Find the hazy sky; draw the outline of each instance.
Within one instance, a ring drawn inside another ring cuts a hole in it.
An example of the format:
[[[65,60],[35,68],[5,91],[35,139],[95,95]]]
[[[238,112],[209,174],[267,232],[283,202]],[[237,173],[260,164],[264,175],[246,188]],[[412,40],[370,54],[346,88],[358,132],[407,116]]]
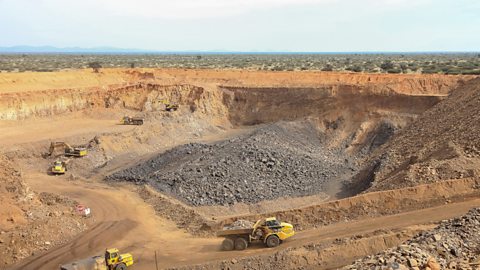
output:
[[[179,51],[184,50],[276,51],[480,51],[480,0],[222,0],[8,0],[0,0],[0,46],[27,45],[51,45],[61,47],[77,46],[84,47],[109,46],[113,47]]]

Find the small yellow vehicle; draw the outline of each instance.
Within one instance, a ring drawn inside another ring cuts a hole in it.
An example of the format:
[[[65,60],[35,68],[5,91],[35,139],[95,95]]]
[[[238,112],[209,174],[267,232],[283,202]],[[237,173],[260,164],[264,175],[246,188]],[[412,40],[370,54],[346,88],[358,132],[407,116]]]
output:
[[[167,103],[169,104],[164,104],[166,105],[165,110],[169,112],[178,110],[178,106],[177,104],[173,104]]]
[[[179,106],[178,104],[169,102],[169,101],[165,99],[161,99],[160,101],[159,99],[159,102],[165,105],[165,111],[171,112],[174,111],[178,110]]]
[[[123,125],[143,125],[144,123],[144,119],[141,117],[137,117],[125,116],[121,119],[120,123]]]
[[[123,254],[119,254],[119,250],[115,248],[111,248],[106,250],[105,257],[106,264],[109,270],[125,270],[126,268],[134,264],[132,254],[128,253]]]
[[[223,250],[230,251],[234,249],[239,250],[245,250],[252,241],[262,241],[266,247],[272,248],[277,246],[283,242],[286,238],[292,237],[295,233],[292,225],[288,223],[278,221],[274,216],[269,218],[261,219],[256,222],[252,228],[225,230],[217,232],[217,237],[223,237],[222,248]]]
[[[118,249],[114,248],[106,249],[104,256],[96,256],[78,261],[69,264],[63,265],[59,268],[62,270],[126,270],[130,266],[134,264],[133,256],[130,253],[120,254]]]
[[[51,169],[52,174],[56,175],[65,174],[65,173],[67,170],[66,162],[65,162],[58,160],[56,161],[55,161]]]

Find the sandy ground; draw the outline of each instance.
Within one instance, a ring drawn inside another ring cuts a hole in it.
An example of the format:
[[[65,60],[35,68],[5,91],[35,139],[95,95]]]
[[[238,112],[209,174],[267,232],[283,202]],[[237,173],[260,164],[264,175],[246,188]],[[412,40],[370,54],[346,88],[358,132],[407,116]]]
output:
[[[339,223],[299,232],[294,238],[287,241],[277,249],[266,249],[258,245],[241,252],[223,252],[219,250],[221,239],[200,237],[195,237],[177,227],[175,223],[156,214],[155,210],[136,193],[132,185],[120,184],[109,184],[102,181],[102,170],[90,178],[77,181],[69,181],[67,177],[52,177],[39,170],[35,163],[47,163],[37,157],[27,157],[29,164],[24,166],[23,176],[30,187],[37,192],[47,191],[67,196],[91,207],[93,212],[93,225],[68,243],[28,258],[7,269],[57,269],[60,264],[102,253],[106,247],[115,247],[134,254],[136,263],[132,269],[142,270],[153,269],[156,251],[160,268],[173,267],[262,254],[268,255],[282,249],[332,241],[332,239],[366,234],[382,229],[386,230],[408,228],[415,225],[429,224],[461,215],[471,208],[480,206],[480,199],[474,197],[462,202],[447,204],[420,210],[373,218],[363,217],[358,220]],[[9,151],[28,145],[51,140],[62,140],[72,138],[92,138],[99,133],[118,136],[107,142],[114,142],[117,137],[123,139],[124,153],[134,152],[140,144],[135,140],[145,139],[141,143],[147,146],[150,138],[142,137],[147,131],[156,132],[135,127],[117,125],[119,114],[83,114],[84,106],[75,111],[68,106],[62,115],[52,116],[35,115],[39,112],[56,113],[57,106],[64,100],[49,103],[43,99],[43,91],[74,87],[83,88],[94,87],[107,89],[109,85],[125,85],[138,81],[141,72],[128,73],[124,70],[106,70],[101,74],[94,74],[89,71],[29,74],[1,74],[0,79],[0,97],[4,95],[18,103],[7,103],[2,115],[9,116],[12,111],[23,109],[23,93],[31,91],[40,91],[31,103],[32,114],[24,114],[28,119],[18,121],[0,120],[0,148]],[[369,86],[373,92],[391,91],[404,94],[442,96],[467,77],[435,76],[413,76],[329,74],[309,72],[303,73],[257,73],[236,71],[166,70],[144,70],[154,73],[156,79],[164,84],[173,83],[196,83],[203,86],[212,84],[233,85],[238,87],[246,85],[265,86],[277,85],[304,86],[334,85],[342,81],[349,87],[353,85]],[[185,128],[180,132],[172,132],[169,139],[164,139],[165,133],[159,133],[157,140],[165,140],[164,144],[155,145],[155,150],[142,154],[149,155],[180,143],[192,141],[215,141],[248,131],[248,129],[234,129],[224,126],[217,125],[218,119],[161,117],[151,119],[160,122],[170,119],[162,128],[168,130]],[[202,92],[202,88],[188,90],[192,97],[201,92],[205,95],[195,101],[204,115],[219,115],[226,118],[226,112],[221,110],[209,111],[208,102],[216,98],[214,90]],[[125,156],[111,162],[103,172],[110,172],[116,168],[136,162],[146,157],[136,156],[132,158]],[[207,120],[216,130],[205,131],[198,136],[185,135],[184,130],[205,128],[197,124],[197,120]],[[136,135],[134,142],[124,143]],[[318,203],[326,198],[316,198]],[[309,205],[301,200],[299,204]],[[43,105],[42,110],[34,111]],[[129,91],[125,95],[120,97],[128,97]],[[105,101],[103,96],[98,100]]]
[[[129,190],[129,186],[119,187],[112,187],[101,184],[70,183],[60,178],[51,177],[41,174],[28,174],[27,181],[35,190],[52,192],[65,195],[75,199],[91,207],[94,214],[95,224],[87,231],[83,233],[66,245],[54,248],[43,254],[30,258],[8,269],[54,269],[60,264],[97,254],[101,254],[106,246],[114,246],[135,254],[137,263],[133,269],[151,269],[154,262],[154,255],[156,250],[159,264],[162,268],[218,260],[230,259],[245,256],[273,253],[275,251],[261,247],[254,247],[242,252],[223,252],[219,250],[221,239],[209,238],[195,238],[180,230],[172,222],[158,217],[150,206],[145,204],[136,194]],[[367,219],[328,226],[318,229],[300,232],[292,239],[285,242],[280,248],[285,248],[304,245],[310,243],[319,243],[333,239],[365,234],[377,230],[401,229],[414,225],[436,222],[463,214],[473,207],[480,207],[480,198],[463,202],[457,203],[389,216]]]

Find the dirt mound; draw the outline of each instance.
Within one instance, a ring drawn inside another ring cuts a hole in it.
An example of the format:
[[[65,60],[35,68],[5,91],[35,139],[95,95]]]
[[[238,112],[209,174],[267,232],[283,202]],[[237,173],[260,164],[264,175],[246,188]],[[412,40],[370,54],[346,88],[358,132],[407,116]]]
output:
[[[426,267],[430,267],[430,269],[476,269],[480,263],[479,251],[480,247],[480,230],[478,225],[480,224],[480,209],[477,208],[470,211],[464,216],[442,222],[437,228],[420,234],[398,247],[389,249],[377,255],[366,257],[357,261],[353,264],[343,269],[376,269],[392,267],[395,269],[416,269]]]
[[[373,182],[369,190],[381,190],[411,186],[423,183],[429,183],[441,180],[471,177],[477,175],[480,162],[480,125],[480,78],[467,83],[464,87],[453,92],[449,98],[441,102],[416,119],[412,124],[403,129],[387,143],[383,145],[377,155],[372,158],[370,164],[376,164],[373,172],[369,174],[372,178],[363,181]]]
[[[21,259],[32,255],[36,253],[66,242],[71,237],[86,229],[86,221],[73,211],[76,202],[64,197],[48,193],[37,194],[31,191],[22,179],[21,172],[15,169],[15,163],[1,156],[0,161],[0,206],[0,250],[0,265],[9,265]]]
[[[253,133],[210,145],[204,144],[189,144],[177,147],[146,162],[114,174],[108,177],[109,180],[121,180],[149,183],[161,191],[175,196],[191,205],[217,205],[234,204],[239,202],[251,203],[283,197],[293,197],[332,192],[331,185],[338,184],[357,170],[356,160],[363,153],[367,153],[385,140],[382,136],[392,135],[387,123],[380,123],[379,129],[383,134],[365,146],[366,150],[351,154],[345,151],[352,141],[353,134],[340,143],[334,142],[341,132],[342,118],[335,123],[321,123],[321,127],[314,121],[282,122],[265,126],[254,131]]]

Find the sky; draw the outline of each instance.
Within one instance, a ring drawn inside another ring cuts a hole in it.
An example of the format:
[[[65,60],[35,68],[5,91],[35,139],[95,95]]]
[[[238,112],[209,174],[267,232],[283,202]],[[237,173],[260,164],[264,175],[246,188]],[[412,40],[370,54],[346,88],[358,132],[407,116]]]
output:
[[[381,51],[409,52],[428,51],[480,51],[480,0],[222,0],[7,0],[0,0],[0,47],[23,45],[38,46],[49,45],[59,47],[83,47],[87,48],[104,46],[164,51],[251,51],[316,52],[358,52]]]

